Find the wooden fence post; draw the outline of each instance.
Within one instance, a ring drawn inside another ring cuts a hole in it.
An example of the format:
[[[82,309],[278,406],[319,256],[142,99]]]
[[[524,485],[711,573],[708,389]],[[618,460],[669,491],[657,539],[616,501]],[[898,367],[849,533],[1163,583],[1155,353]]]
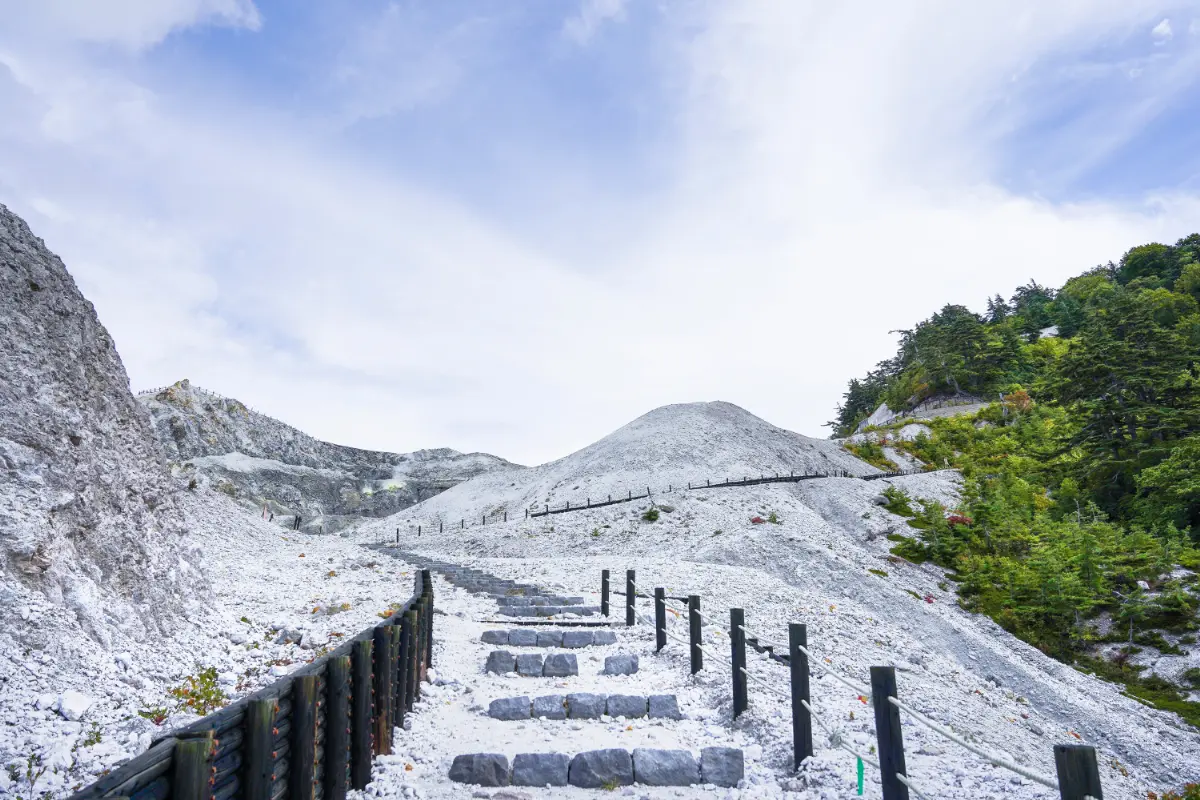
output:
[[[626,593],[626,626],[633,626],[635,623],[635,598],[636,594],[635,581],[635,570],[627,570]]]
[[[1059,744],[1054,746],[1055,762],[1061,800],[1082,800],[1087,796],[1103,800],[1103,796],[1095,750],[1092,746],[1082,745]]]
[[[411,645],[411,624],[409,616],[406,612],[402,617],[398,626],[399,632],[396,661],[397,709],[396,719],[397,725],[403,728],[408,708],[407,696],[408,678],[408,650]]]
[[[209,800],[211,795],[212,771],[213,731],[209,730],[194,737],[177,740],[175,747],[172,762],[171,796],[180,800]]]
[[[426,663],[427,667],[433,666],[433,647],[434,593],[432,575],[430,570],[424,569],[422,573],[423,586],[422,591],[427,599]]]
[[[390,754],[391,702],[390,691],[392,683],[389,632],[384,624],[373,629],[373,686],[376,712],[374,716],[374,752],[378,755]]]
[[[243,758],[242,797],[246,800],[270,800],[272,786],[274,726],[276,714],[276,700],[272,698],[249,701],[247,706],[243,741],[245,750]]]
[[[665,589],[662,587],[656,587],[654,591],[655,611],[656,647],[656,651],[661,651],[666,645],[666,610]]]
[[[354,642],[352,653],[353,686],[352,705],[351,768],[351,784],[354,789],[363,789],[370,780],[372,756],[372,719],[373,705],[372,668],[373,642],[369,639]]]
[[[418,673],[417,656],[419,637],[419,626],[415,605],[405,614],[410,630],[408,646],[406,654],[407,666],[407,684],[405,692],[407,710],[412,711],[416,698],[416,689]]]
[[[689,619],[689,633],[691,664],[691,674],[695,674],[703,669],[703,652],[701,648],[701,632],[700,599],[699,595],[689,595],[688,599]]]
[[[288,769],[290,800],[313,800],[316,747],[316,728],[317,678],[313,675],[295,677],[292,681],[291,737]]]
[[[810,676],[807,655],[800,648],[807,648],[806,624],[790,623],[789,628],[789,660],[791,684],[791,696],[794,750],[794,768],[799,768],[804,759],[813,755],[812,728],[811,714],[803,703],[811,704],[809,680]]]
[[[896,778],[896,774],[903,774],[907,779],[900,712],[887,698],[898,696],[894,666],[871,666],[870,671],[872,696],[882,783],[882,795],[884,800],[909,800],[908,788]]]
[[[400,659],[402,630],[400,623],[396,622],[386,627],[389,633],[389,659],[391,674],[389,690],[389,710],[391,722],[389,733],[394,745],[394,727],[403,727],[404,718],[402,694],[402,682],[401,677],[402,667]]]
[[[744,609],[734,608],[730,610],[731,627],[730,631],[733,693],[733,714],[734,720],[748,708],[748,693],[746,669],[746,637],[744,629]]]
[[[325,751],[324,756],[324,780],[325,800],[345,800],[348,789],[348,774],[350,738],[350,700],[351,660],[349,656],[330,658],[326,682],[327,690]]]
[[[601,614],[608,618],[610,611],[610,570],[604,569],[601,576]]]

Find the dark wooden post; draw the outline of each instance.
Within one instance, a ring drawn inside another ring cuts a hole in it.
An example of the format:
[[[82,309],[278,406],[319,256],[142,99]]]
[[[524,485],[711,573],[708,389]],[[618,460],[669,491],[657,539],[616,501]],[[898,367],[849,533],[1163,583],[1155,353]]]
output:
[[[392,683],[389,634],[386,626],[381,625],[373,629],[373,684],[376,712],[374,716],[374,752],[378,755],[390,754],[391,700],[390,691]]]
[[[1059,784],[1060,796],[1062,800],[1082,800],[1087,796],[1103,800],[1103,796],[1095,750],[1092,746],[1082,745],[1059,744],[1054,746],[1055,765]]]
[[[794,768],[799,768],[804,759],[813,755],[812,730],[812,722],[810,713],[803,703],[811,704],[809,680],[810,676],[807,656],[800,648],[807,648],[806,624],[791,623],[789,627],[789,658],[791,685],[791,696],[794,750]]]
[[[397,689],[397,725],[403,727],[408,708],[408,684],[409,650],[411,646],[412,632],[410,618],[407,611],[402,617],[398,626],[399,634],[397,649],[397,673],[396,677]]]
[[[354,642],[352,653],[353,688],[352,703],[351,772],[351,784],[354,789],[363,789],[370,780],[372,756],[372,715],[373,711],[372,662],[373,642],[369,639]]]
[[[443,533],[444,529],[444,521],[439,521],[439,534]]]
[[[748,708],[748,692],[746,671],[746,637],[744,629],[744,609],[735,608],[730,610],[730,616],[731,626],[730,631],[733,693],[733,714],[734,720]]]
[[[665,589],[662,587],[656,587],[654,591],[655,611],[656,647],[656,651],[661,651],[666,645],[666,612]]]
[[[316,714],[317,692],[317,678],[313,674],[294,678],[292,682],[292,700],[289,763],[288,771],[291,800],[312,800],[314,784],[317,718]]]
[[[700,599],[699,595],[689,595],[688,599],[689,619],[689,633],[691,664],[691,674],[695,674],[703,669],[703,652],[701,648],[701,632]]]
[[[272,698],[249,701],[246,712],[244,739],[243,772],[243,800],[269,800],[272,788],[274,725],[276,713],[276,700]]]
[[[898,695],[894,667],[873,665],[870,669],[872,699],[873,703],[882,786],[883,800],[909,800],[908,788],[896,778],[897,773],[907,776],[903,746],[902,730],[899,709],[887,699]]]
[[[433,640],[434,594],[432,576],[429,569],[422,570],[423,592],[427,599],[426,660],[427,667],[433,666]]]
[[[213,731],[209,730],[195,736],[177,740],[172,759],[172,767],[171,796],[183,800],[210,800],[213,776],[212,771]]]
[[[627,626],[633,626],[635,623],[635,598],[636,594],[635,583],[635,570],[627,570],[626,593],[626,622]]]
[[[419,638],[419,632],[417,615],[415,606],[405,613],[405,618],[410,630],[410,634],[406,653],[407,669],[406,667],[407,685],[405,690],[406,708],[409,712],[413,709],[416,698],[416,684],[418,672],[417,661],[417,653]]]
[[[391,678],[389,690],[389,709],[392,727],[389,731],[394,743],[394,727],[403,727],[404,717],[401,674],[402,670],[402,665],[400,660],[402,628],[398,621],[394,624],[387,626],[389,637],[389,660],[391,672]]]
[[[330,658],[326,681],[327,691],[325,747],[324,758],[324,787],[326,800],[345,800],[348,789],[348,759],[350,743],[350,702],[351,660],[348,655]]]
[[[601,614],[608,618],[610,611],[610,570],[603,569],[601,579]]]

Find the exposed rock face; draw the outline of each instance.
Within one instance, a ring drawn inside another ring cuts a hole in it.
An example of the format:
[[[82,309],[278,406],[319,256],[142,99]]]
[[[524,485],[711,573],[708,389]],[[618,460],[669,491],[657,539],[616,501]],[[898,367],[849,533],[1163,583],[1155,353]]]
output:
[[[301,530],[331,533],[362,517],[383,517],[415,504],[476,475],[495,469],[514,467],[502,459],[482,453],[464,454],[445,448],[401,454],[363,450],[324,442],[270,417],[252,411],[237,400],[210,393],[183,380],[157,393],[138,397],[153,416],[156,433],[169,459],[189,470],[188,463],[211,481],[214,487],[255,508],[266,507],[284,525],[301,516]]]
[[[171,617],[185,612],[186,597],[203,601],[208,587],[199,569],[199,552],[185,544],[182,516],[174,504],[170,479],[156,442],[149,415],[130,394],[127,376],[109,335],[61,262],[19,217],[0,204],[0,628],[27,645],[44,646],[55,625],[27,620],[29,606],[59,608],[52,622],[79,626],[106,646],[113,625],[136,637],[168,630]]]

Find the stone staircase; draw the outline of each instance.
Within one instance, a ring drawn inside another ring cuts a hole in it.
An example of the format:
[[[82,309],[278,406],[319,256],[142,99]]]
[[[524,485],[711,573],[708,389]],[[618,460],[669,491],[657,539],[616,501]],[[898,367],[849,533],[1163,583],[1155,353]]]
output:
[[[641,747],[630,749],[610,748],[572,753],[546,752],[520,753],[511,760],[502,753],[466,753],[455,756],[448,775],[451,782],[486,787],[572,787],[609,790],[628,785],[685,787],[702,784],[735,788],[745,775],[742,750],[729,747],[702,747],[698,757],[688,750]],[[575,616],[598,616],[599,608],[584,605],[584,597],[563,597],[535,585],[502,578],[478,570],[408,552],[390,545],[374,546],[413,565],[440,573],[452,584],[470,592],[491,596],[497,603],[497,614],[511,618],[516,625],[555,626],[584,625]],[[488,705],[486,716],[503,721],[540,720],[587,721],[653,719],[667,721],[683,719],[675,695],[634,695],[621,693],[567,692],[497,698]],[[488,654],[483,672],[535,680],[579,675],[576,655],[556,650],[615,646],[620,640],[605,618],[594,622],[591,629],[539,630],[519,627],[484,631],[480,637],[482,643],[524,648],[551,648],[551,653],[494,650]],[[606,657],[602,680],[609,681],[638,672],[638,656],[619,652]]]

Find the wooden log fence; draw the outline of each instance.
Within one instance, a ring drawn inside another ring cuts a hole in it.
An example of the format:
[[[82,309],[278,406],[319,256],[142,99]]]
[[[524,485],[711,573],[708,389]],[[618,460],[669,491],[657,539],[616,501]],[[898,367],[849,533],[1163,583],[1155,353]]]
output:
[[[74,800],[345,800],[350,789],[362,790],[369,781],[373,756],[391,752],[393,735],[418,697],[432,661],[434,593],[430,570],[421,570],[415,578],[415,593],[390,617],[297,671],[185,727],[153,740],[149,749],[69,797]]]
[[[883,800],[909,800],[910,794],[924,797],[908,775],[905,758],[902,711],[917,722],[990,762],[1057,791],[1061,800],[1103,800],[1096,751],[1089,745],[1061,744],[1054,747],[1056,774],[1052,778],[1011,762],[1002,754],[989,753],[937,724],[900,700],[894,666],[871,666],[869,690],[827,668],[818,667],[871,704],[874,712],[877,761],[855,750],[839,736],[834,745],[847,750],[861,761],[879,770]],[[750,680],[775,694],[778,699],[789,699],[792,714],[793,766],[797,770],[806,759],[814,755],[813,725],[832,732],[813,711],[810,679],[812,662],[806,624],[789,623],[787,652],[778,653],[775,646],[761,641],[745,627],[745,609],[731,608],[729,633],[730,653],[725,662],[731,670],[732,712],[735,719],[750,707]],[[656,653],[665,649],[668,637],[688,645],[692,675],[704,668],[704,654],[714,655],[703,646],[699,595],[688,595],[687,640],[668,632],[664,588],[653,588]],[[789,666],[789,680],[786,689],[752,675],[747,667],[747,647]],[[649,597],[637,591],[635,570],[626,571],[626,625],[634,625],[638,619],[652,623],[636,611],[634,597]],[[610,570],[602,571],[602,591],[607,599]]]

